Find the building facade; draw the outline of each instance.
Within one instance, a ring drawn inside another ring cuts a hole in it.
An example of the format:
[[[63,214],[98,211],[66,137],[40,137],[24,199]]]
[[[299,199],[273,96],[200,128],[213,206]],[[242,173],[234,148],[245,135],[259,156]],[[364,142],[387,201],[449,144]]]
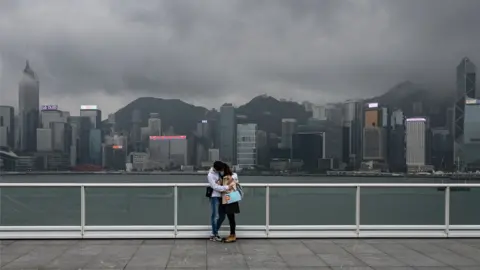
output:
[[[280,148],[285,149],[292,149],[292,137],[295,132],[296,132],[297,126],[297,121],[296,119],[284,118],[286,119],[282,119],[282,126],[281,143]]]
[[[233,104],[223,104],[220,110],[220,148],[219,146],[220,154],[220,159],[225,162],[235,166],[236,162],[236,151],[237,141],[236,136],[237,134],[236,129],[237,125],[236,120],[236,110]]]
[[[9,147],[10,149],[14,149],[15,143],[15,123],[14,108],[10,106],[0,106],[0,146],[5,147]]]
[[[430,151],[428,139],[428,126],[427,119],[422,117],[416,118],[406,118],[406,163],[408,167],[422,167],[429,164],[429,156],[428,152]]]
[[[37,76],[34,71],[30,67],[28,60],[24,69],[22,78],[19,84],[19,142],[20,152],[32,152],[36,151],[36,131],[39,126],[39,81]]]
[[[99,129],[101,128],[101,124],[102,118],[101,111],[98,107],[97,105],[81,105],[80,112],[80,116],[87,117],[89,118],[91,123],[91,127],[94,129]]]
[[[237,124],[237,165],[241,168],[251,168],[257,166],[257,144],[256,140],[257,130],[257,124]]]
[[[464,145],[463,150],[464,158],[465,170],[470,171],[475,171],[480,170],[480,99],[467,99],[465,106],[465,113],[464,136]]]
[[[476,66],[466,56],[457,67],[456,92],[455,98],[454,113],[454,160],[456,164],[457,170],[463,170],[465,166],[464,159],[464,135],[465,113],[465,104],[467,98],[474,99],[476,98]]]

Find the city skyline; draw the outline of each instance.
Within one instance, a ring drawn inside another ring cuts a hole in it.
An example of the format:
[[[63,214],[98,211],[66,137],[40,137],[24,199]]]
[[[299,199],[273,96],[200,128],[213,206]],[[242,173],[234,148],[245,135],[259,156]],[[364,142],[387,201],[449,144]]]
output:
[[[478,63],[480,58],[478,49],[479,42],[475,27],[480,3],[476,1],[437,1],[433,13],[432,6],[426,1],[311,1],[268,1],[263,3],[236,1],[205,1],[201,8],[177,1],[146,2],[123,5],[105,1],[2,1],[0,29],[0,100],[5,104],[18,104],[13,94],[26,58],[30,60],[42,81],[42,104],[62,104],[68,108],[76,108],[83,104],[98,104],[107,115],[139,96],[178,98],[197,105],[217,108],[225,102],[244,103],[256,95],[265,93],[274,97],[319,103],[378,95],[401,81],[410,80],[436,91],[449,91],[455,88],[455,78],[450,71],[464,55]]]

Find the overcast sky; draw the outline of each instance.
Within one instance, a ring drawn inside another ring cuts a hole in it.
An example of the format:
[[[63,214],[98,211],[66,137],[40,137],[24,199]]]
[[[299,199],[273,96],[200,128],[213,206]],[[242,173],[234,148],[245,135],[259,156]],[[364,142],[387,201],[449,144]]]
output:
[[[472,61],[480,62],[480,0],[474,0],[231,0],[177,0],[165,1],[143,0],[0,0],[0,104],[18,105],[18,82],[27,58],[40,78],[41,104],[59,104],[61,108],[77,114],[80,104],[97,104],[107,113],[114,111],[140,96],[167,98],[179,98],[197,105],[216,107],[227,101],[239,105],[260,94],[300,101],[307,100],[319,103],[372,96],[386,91],[397,83],[407,79],[441,90],[453,90],[456,66],[463,56],[469,56]]]

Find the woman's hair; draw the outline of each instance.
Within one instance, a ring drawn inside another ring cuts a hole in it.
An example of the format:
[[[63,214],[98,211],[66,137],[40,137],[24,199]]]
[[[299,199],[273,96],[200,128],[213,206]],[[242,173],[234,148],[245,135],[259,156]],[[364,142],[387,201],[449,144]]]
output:
[[[224,176],[232,176],[233,174],[233,173],[230,167],[226,164],[224,164]]]

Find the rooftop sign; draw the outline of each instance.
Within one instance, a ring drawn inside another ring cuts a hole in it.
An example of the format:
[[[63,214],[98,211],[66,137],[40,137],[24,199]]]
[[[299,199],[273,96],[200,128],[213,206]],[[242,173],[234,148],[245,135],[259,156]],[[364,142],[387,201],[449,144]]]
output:
[[[81,105],[80,108],[82,110],[98,110],[98,106],[96,105]]]
[[[58,110],[58,105],[42,105],[41,108],[42,111],[54,110]]]
[[[186,139],[186,136],[184,135],[180,135],[176,136],[150,136],[149,139],[152,140],[171,140]]]
[[[480,105],[480,99],[466,99],[465,104],[468,105]]]
[[[369,103],[367,104],[368,108],[378,108],[379,104],[377,103]]]
[[[409,122],[425,122],[428,120],[425,118],[418,117],[416,118],[407,118],[406,121]]]

